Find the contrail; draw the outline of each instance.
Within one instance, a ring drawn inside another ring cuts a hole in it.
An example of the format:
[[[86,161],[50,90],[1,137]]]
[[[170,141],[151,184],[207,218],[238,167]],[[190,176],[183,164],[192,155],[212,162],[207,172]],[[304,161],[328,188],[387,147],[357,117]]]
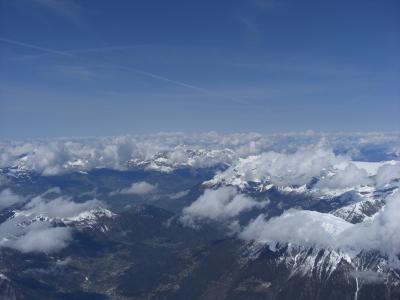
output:
[[[141,70],[134,68],[117,65],[111,64],[107,64],[115,68],[123,69],[152,78],[156,79],[173,84],[177,85],[204,93],[210,93],[210,92],[202,88],[192,85],[179,81],[174,80],[152,73]],[[35,45],[25,43],[0,37],[0,41],[10,44],[16,45],[33,49],[42,51],[53,54],[72,57],[76,57],[76,55],[69,53],[72,52],[77,53],[82,52],[95,50],[93,49],[87,49],[72,51],[74,50],[69,50],[68,52],[64,51],[60,51],[52,49],[42,47]]]
[[[0,37],[0,41],[6,43],[20,46],[37,50],[43,51],[48,53],[57,54],[59,55],[73,57],[73,55],[69,53],[52,49],[42,47],[35,45],[30,44],[21,42]]]
[[[72,49],[65,52],[77,53],[81,53],[100,52],[115,51],[122,50],[126,50],[140,48],[145,47],[151,45],[149,44],[136,44],[138,45],[119,46],[110,46],[91,48],[74,50]]]
[[[210,93],[210,92],[202,88],[188,84],[183,82],[170,79],[156,74],[144,71],[134,68],[110,64],[110,66],[121,69],[133,72],[152,78],[167,82],[184,87],[198,91],[204,93]]]

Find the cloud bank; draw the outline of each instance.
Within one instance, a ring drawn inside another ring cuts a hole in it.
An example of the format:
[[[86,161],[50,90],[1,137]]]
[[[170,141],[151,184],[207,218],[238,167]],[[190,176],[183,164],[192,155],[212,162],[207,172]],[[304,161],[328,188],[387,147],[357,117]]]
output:
[[[367,187],[372,191],[383,188],[390,191],[396,187],[400,176],[400,162],[388,163],[366,162],[360,163],[354,160],[373,160],[377,158],[396,159],[400,143],[400,133],[375,133],[327,134],[311,132],[268,135],[254,133],[221,135],[212,133],[187,135],[179,133],[138,136],[127,136],[96,138],[17,141],[0,141],[0,167],[3,173],[25,171],[33,171],[45,176],[49,176],[71,172],[104,168],[123,170],[136,167],[167,172],[181,167],[202,168],[224,165],[228,168],[214,177],[214,189],[208,189],[195,201],[184,209],[181,220],[192,227],[202,220],[219,221],[236,224],[241,213],[256,208],[263,208],[267,202],[259,202],[244,194],[246,183],[271,183],[279,188],[306,186],[307,191],[316,192],[335,190],[343,191],[357,187]],[[361,249],[375,249],[392,254],[399,250],[399,199],[398,192],[387,198],[386,207],[373,217],[358,224],[352,224],[332,215],[311,211],[288,210],[278,217],[269,219],[262,214],[246,226],[243,231],[237,225],[241,238],[269,243],[278,242],[346,249],[357,251]],[[42,196],[31,199],[10,219],[0,225],[0,245],[15,248],[24,251],[57,251],[67,245],[72,236],[68,228],[54,226],[50,219],[68,219],[101,204],[97,199],[78,204],[68,197],[60,196],[50,200]],[[158,186],[142,181],[120,190],[116,193],[143,195],[155,192]],[[6,189],[0,192],[0,208],[26,203],[22,198]],[[37,216],[44,216],[49,221],[41,222],[31,222]],[[55,243],[44,239],[45,234],[49,237],[57,237]],[[36,237],[43,242],[41,247],[32,242]],[[182,197],[185,193],[169,196]]]
[[[124,170],[133,166],[139,166],[157,170],[169,171],[181,167],[188,167],[200,168],[211,167],[221,164],[230,164],[238,159],[267,152],[276,152],[282,155],[275,157],[271,153],[269,158],[276,158],[277,162],[272,166],[278,169],[286,154],[293,153],[306,146],[324,144],[326,149],[332,149],[332,153],[349,156],[356,160],[362,160],[369,159],[369,153],[383,157],[399,158],[400,138],[400,133],[341,133],[333,134],[309,132],[268,135],[264,135],[256,133],[221,135],[213,132],[200,134],[164,133],[142,136],[125,136],[94,138],[72,138],[15,141],[0,141],[0,168],[10,168],[21,171],[28,170],[47,176],[82,170],[90,170],[98,168],[106,168],[118,170]],[[294,182],[302,181],[301,174],[294,174],[289,178]],[[307,160],[307,153],[300,154]],[[296,166],[289,163],[296,173]],[[331,155],[327,153],[321,153],[322,156]],[[318,165],[318,160],[313,165]]]
[[[239,159],[224,171],[216,174],[211,180],[207,181],[204,185],[213,187],[223,185],[235,186],[243,190],[254,187],[258,190],[268,189],[274,186],[284,192],[291,192],[308,193],[316,198],[338,196],[346,192],[355,191],[361,196],[368,192],[373,198],[373,191],[389,187],[400,180],[400,161],[368,162],[353,161],[349,155],[339,155],[325,145],[319,144],[301,148],[296,151],[289,153],[271,151]]]

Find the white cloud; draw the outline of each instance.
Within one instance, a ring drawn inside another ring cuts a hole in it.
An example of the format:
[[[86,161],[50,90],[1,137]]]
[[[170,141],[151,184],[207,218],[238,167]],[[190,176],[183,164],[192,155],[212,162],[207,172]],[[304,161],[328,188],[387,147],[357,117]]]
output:
[[[152,193],[156,191],[157,189],[157,185],[154,185],[144,181],[140,181],[142,182],[136,182],[132,183],[130,187],[122,189],[116,193],[123,194],[127,194],[144,195]]]
[[[336,243],[335,239],[346,229],[353,226],[342,219],[329,214],[326,214],[313,211],[299,210],[288,210],[280,216],[266,220],[265,215],[260,215],[247,226],[239,236],[247,240],[255,240],[264,243],[272,243],[276,242],[285,243],[292,243],[305,246],[319,245],[324,246],[335,247]]]
[[[24,198],[18,195],[14,194],[11,190],[11,189],[8,188],[3,190],[0,193],[0,210],[14,205],[18,203],[20,203],[24,201]]]
[[[332,176],[327,176],[323,178],[317,183],[315,187],[321,189],[342,189],[352,187],[356,187],[361,185],[365,185],[372,184],[372,179],[370,179],[368,174],[366,170],[358,168],[354,164],[350,163],[342,170],[338,170],[334,172]]]
[[[266,220],[265,216],[261,215],[254,220],[241,232],[240,236],[244,239],[249,240],[253,240],[264,243],[272,243],[276,242],[287,243],[293,243],[302,246],[318,246],[353,251],[370,250],[374,249],[393,256],[400,254],[400,191],[398,191],[388,197],[386,206],[372,218],[368,218],[361,223],[353,224],[329,214],[310,211],[303,211],[291,210],[284,212],[281,216]]]
[[[303,185],[308,183],[315,177],[319,177],[338,164],[349,160],[344,157],[335,155],[332,150],[321,145],[317,145],[312,147],[303,148],[293,153],[280,153],[271,151],[255,156],[251,156],[241,159],[235,164],[222,173],[217,175],[214,180],[229,184],[240,185],[240,182],[263,182],[267,181],[279,186],[284,186]]]
[[[344,231],[341,240],[341,244],[352,246],[359,249],[377,249],[390,254],[400,254],[400,190],[399,190],[387,198],[385,207],[371,219],[368,219],[361,223],[355,224],[351,229]]]
[[[376,176],[376,183],[377,187],[382,188],[391,183],[392,180],[396,179],[400,179],[400,162],[393,164],[385,164],[378,169]]]
[[[190,190],[182,190],[184,191],[180,191],[176,193],[168,195],[169,198],[172,199],[178,199],[183,197],[189,194]]]
[[[69,172],[102,168],[125,170],[128,162],[146,163],[150,160],[172,168],[189,166],[194,168],[211,167],[220,164],[232,165],[228,169],[217,176],[235,181],[270,181],[278,186],[304,185],[315,177],[321,178],[316,187],[322,189],[351,188],[357,185],[375,185],[380,188],[400,177],[400,163],[381,166],[374,175],[364,171],[360,165],[350,162],[355,158],[365,158],[365,153],[377,148],[381,155],[397,155],[395,149],[400,149],[400,133],[371,133],[329,134],[310,132],[273,135],[263,135],[255,133],[222,135],[212,132],[200,134],[165,133],[143,136],[124,136],[100,138],[83,138],[0,142],[0,168],[15,167],[20,170],[29,170],[48,176]],[[392,252],[400,248],[398,202],[396,195],[388,199],[386,207],[373,218],[355,226],[333,216],[315,212],[289,210],[279,217],[267,220],[262,215],[247,226],[242,233],[243,238],[263,241],[276,240],[310,245],[317,244],[330,247],[365,248],[377,248],[383,251]],[[38,228],[31,226],[17,226],[17,222],[30,221],[35,215],[44,215],[51,218],[70,218],[101,203],[95,199],[84,203],[77,203],[66,197],[59,197],[51,200],[37,197],[27,203],[15,218],[0,224],[0,239],[7,238],[22,250],[19,240],[30,241],[47,234],[52,237],[53,227]],[[202,219],[227,221],[234,232],[241,230],[236,218],[241,212],[265,205],[231,188],[225,187],[215,190],[206,190],[204,194],[183,211],[182,220],[190,224]],[[131,186],[116,192],[143,195],[155,192],[158,186],[145,182],[135,182]],[[8,190],[0,192],[0,208],[19,203],[23,200]],[[60,230],[61,241],[54,244],[63,245],[68,243],[68,235]],[[169,197],[182,197],[183,192]],[[53,244],[47,249],[59,249]],[[336,167],[344,164],[343,170]]]
[[[216,190],[208,189],[194,202],[183,210],[183,215],[181,219],[185,224],[192,225],[197,221],[202,219],[206,219],[218,221],[218,220],[223,221],[238,216],[241,212],[249,210],[256,207],[261,208],[265,206],[268,202],[258,202],[251,198],[238,192],[234,187],[222,187]]]
[[[238,159],[269,152],[264,158],[267,162],[272,160],[271,164],[277,176],[273,178],[279,182],[288,174],[288,181],[293,184],[304,182],[306,175],[312,175],[319,171],[313,169],[323,165],[323,159],[334,158],[329,149],[357,157],[362,155],[362,148],[370,149],[378,144],[377,150],[384,154],[388,153],[395,154],[392,150],[400,147],[400,133],[330,134],[309,132],[272,135],[263,135],[255,133],[221,135],[213,132],[199,134],[165,133],[143,136],[125,136],[94,138],[46,139],[41,140],[15,141],[0,142],[0,167],[7,167],[16,166],[21,170],[30,170],[48,176],[80,170],[91,170],[97,168],[106,168],[120,170],[126,169],[128,160],[143,162],[162,156],[161,163],[174,167],[191,166],[197,168],[214,166],[220,164],[230,164]],[[298,151],[312,145],[321,150],[314,152],[315,157],[308,156],[306,151]],[[288,158],[288,165],[293,174],[286,173],[282,164]],[[298,171],[304,170],[308,173],[303,176]],[[322,143],[327,147],[316,147]],[[300,162],[300,168],[296,167],[296,162]],[[298,150],[297,155],[290,155]]]
[[[68,221],[89,210],[94,209],[102,205],[100,201],[95,199],[87,201],[83,203],[75,203],[71,198],[63,196],[53,199],[43,198],[41,195],[33,198],[19,210],[10,218],[0,224],[0,246],[13,248],[23,252],[46,252],[46,253],[58,251],[68,245],[72,238],[72,228],[63,226],[53,220],[64,221]],[[59,191],[59,189],[52,189],[42,194],[47,195],[50,193]]]
[[[71,229],[66,227],[51,227],[47,228],[36,229],[29,231],[18,239],[8,244],[9,247],[16,249],[22,252],[43,252],[47,253],[54,252],[58,251],[67,246],[72,238]]]
[[[34,198],[24,206],[24,209],[21,213],[25,215],[43,215],[50,218],[70,218],[75,217],[81,213],[88,210],[93,209],[102,205],[100,201],[95,199],[91,200],[81,203],[74,202],[68,197],[59,197],[55,199],[45,199],[39,196]]]

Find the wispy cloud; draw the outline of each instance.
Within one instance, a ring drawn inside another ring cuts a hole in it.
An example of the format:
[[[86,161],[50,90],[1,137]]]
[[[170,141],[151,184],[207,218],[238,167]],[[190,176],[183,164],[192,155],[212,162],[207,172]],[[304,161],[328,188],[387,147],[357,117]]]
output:
[[[150,44],[138,44],[134,45],[129,45],[109,46],[97,47],[81,49],[73,50],[68,50],[68,52],[73,53],[79,54],[97,52],[104,52],[121,51],[134,49],[146,47],[151,46]]]
[[[144,76],[162,81],[197,91],[198,92],[206,93],[210,93],[210,91],[197,86],[186,83],[181,81],[175,80],[153,73],[138,69],[133,67],[129,67],[115,64],[107,64],[107,66],[119,69],[124,70],[130,71]],[[61,51],[49,48],[47,48],[19,41],[9,39],[0,37],[0,42],[2,42],[27,48],[33,49],[44,52],[63,56],[74,57],[78,57],[79,52],[82,53],[86,51],[84,49],[77,51]],[[91,49],[87,49],[86,52],[97,51],[104,48],[93,48]],[[72,53],[75,52],[75,54]]]
[[[6,43],[8,44],[15,45],[44,52],[58,55],[72,57],[74,56],[70,53],[49,48],[43,47],[36,45],[19,41],[14,40],[1,37],[0,38],[0,42]]]
[[[110,64],[110,66],[124,70],[131,71],[138,74],[144,75],[144,76],[156,79],[177,85],[204,93],[209,93],[209,91],[200,87],[189,84],[183,82],[170,79],[166,77],[162,76],[149,72],[138,69],[131,67],[122,66],[118,65]]]

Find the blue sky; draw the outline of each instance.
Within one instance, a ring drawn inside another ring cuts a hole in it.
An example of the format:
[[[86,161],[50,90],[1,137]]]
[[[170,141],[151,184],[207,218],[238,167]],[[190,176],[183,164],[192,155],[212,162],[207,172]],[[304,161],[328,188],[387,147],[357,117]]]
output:
[[[61,0],[0,0],[0,138],[12,138],[153,133],[161,131],[200,132],[214,130],[220,132],[240,132],[255,131],[269,133],[312,129],[319,131],[343,131],[400,130],[400,117],[400,2],[395,0],[300,1],[288,0],[212,1],[114,1],[92,0],[83,1]]]

